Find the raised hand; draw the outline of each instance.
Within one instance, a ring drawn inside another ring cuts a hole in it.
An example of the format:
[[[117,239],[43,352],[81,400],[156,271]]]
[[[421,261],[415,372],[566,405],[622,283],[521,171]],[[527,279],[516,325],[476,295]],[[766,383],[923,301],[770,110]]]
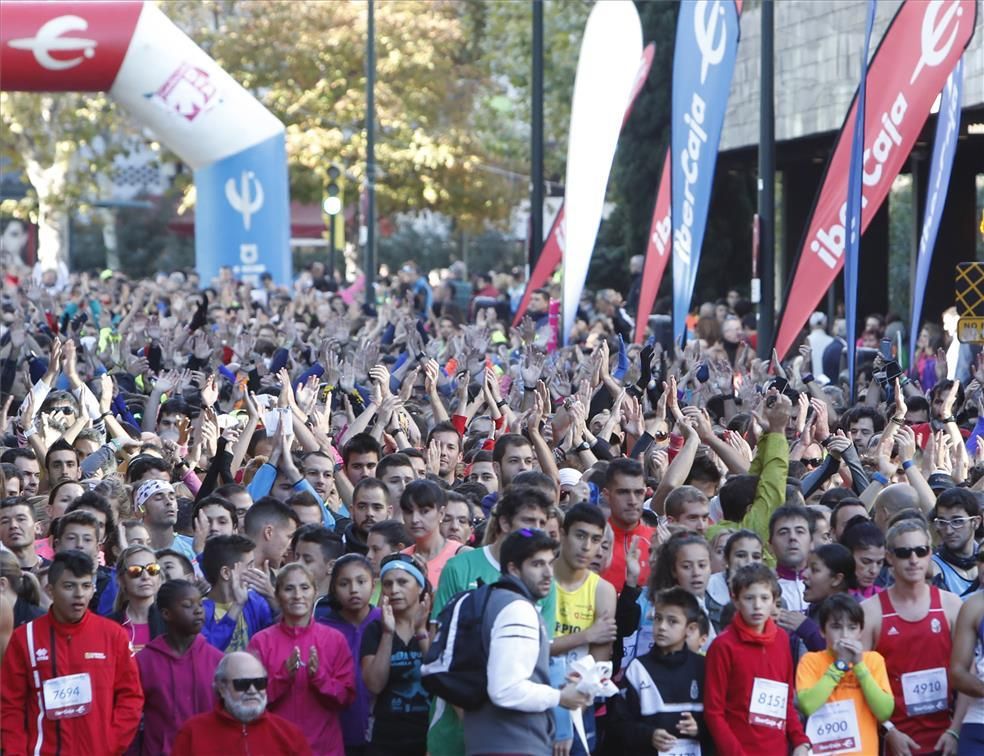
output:
[[[319,666],[319,658],[317,648],[312,644],[309,649],[309,655],[307,663],[307,668],[308,676],[313,678],[317,673]]]
[[[395,619],[392,607],[391,607],[388,596],[382,595],[379,606],[381,611],[381,615],[380,619],[382,627],[384,633],[392,635],[395,631]]]
[[[295,646],[291,654],[285,662],[285,671],[291,679],[295,676],[297,671],[302,666],[301,657],[301,653],[299,647]]]

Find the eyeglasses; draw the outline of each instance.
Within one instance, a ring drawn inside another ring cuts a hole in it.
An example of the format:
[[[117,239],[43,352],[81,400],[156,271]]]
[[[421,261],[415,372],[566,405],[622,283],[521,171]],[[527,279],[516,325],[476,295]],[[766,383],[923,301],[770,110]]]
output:
[[[146,565],[131,565],[126,568],[126,573],[128,577],[137,578],[141,576],[145,570],[149,576],[158,576],[161,572],[161,566],[157,563],[151,563]]]
[[[933,521],[937,529],[942,530],[950,529],[955,530],[963,529],[968,523],[975,519],[974,517],[956,517],[951,519],[935,518]]]
[[[930,546],[918,546],[916,547],[897,547],[892,549],[894,556],[899,559],[908,559],[914,554],[920,558],[924,558],[930,554]]]
[[[229,681],[237,692],[244,693],[248,691],[251,687],[258,691],[262,691],[266,690],[269,680],[265,677],[247,678],[238,678],[230,679]]]
[[[62,406],[58,407],[52,407],[47,410],[48,414],[56,414],[60,413],[66,415],[74,414],[75,410],[69,406]]]

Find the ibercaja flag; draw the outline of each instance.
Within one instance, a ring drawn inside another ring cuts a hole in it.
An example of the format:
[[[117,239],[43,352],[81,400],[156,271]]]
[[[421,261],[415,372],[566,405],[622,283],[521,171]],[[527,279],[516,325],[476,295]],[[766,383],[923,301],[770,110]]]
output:
[[[674,338],[678,340],[685,336],[687,318],[694,290],[709,207],[718,150],[737,53],[739,37],[739,9],[734,0],[701,0],[681,3],[676,28],[672,84],[671,147],[671,215],[673,270],[673,320]]]
[[[867,95],[862,175],[861,227],[862,233],[881,206],[920,133],[935,100],[974,34],[977,10],[976,0],[932,0],[920,3],[911,0],[900,5],[872,59],[867,72]],[[846,203],[845,197],[855,119],[855,97],[827,167],[786,296],[775,346],[780,358],[784,357],[844,264]]]

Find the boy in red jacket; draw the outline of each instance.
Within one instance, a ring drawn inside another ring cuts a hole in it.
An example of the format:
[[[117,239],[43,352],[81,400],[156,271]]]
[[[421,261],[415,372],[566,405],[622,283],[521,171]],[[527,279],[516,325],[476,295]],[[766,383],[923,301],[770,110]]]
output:
[[[772,615],[780,595],[780,588],[774,573],[763,564],[751,564],[739,569],[731,579],[731,595],[737,611],[731,625],[715,639],[707,652],[704,703],[704,717],[720,756],[744,756],[748,754],[785,754],[791,746],[793,756],[807,756],[812,750],[794,707],[794,672],[788,635],[773,622]]]
[[[49,569],[47,590],[52,600],[49,613],[16,629],[4,655],[0,677],[3,683],[0,695],[0,740],[5,754],[122,754],[133,741],[140,721],[144,700],[138,670],[130,649],[128,633],[118,624],[87,611],[95,589],[95,563],[88,555],[75,549],[57,553]]]

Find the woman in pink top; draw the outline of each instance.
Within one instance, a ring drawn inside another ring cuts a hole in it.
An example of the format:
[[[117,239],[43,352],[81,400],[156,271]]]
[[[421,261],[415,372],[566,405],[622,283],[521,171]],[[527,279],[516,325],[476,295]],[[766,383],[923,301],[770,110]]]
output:
[[[427,478],[412,481],[405,489],[399,501],[404,523],[408,532],[414,540],[414,545],[404,550],[406,554],[416,555],[426,562],[428,582],[433,586],[437,586],[441,572],[449,560],[455,555],[472,549],[442,536],[440,527],[447,503],[447,495],[443,488]]]
[[[294,563],[284,567],[277,576],[276,596],[283,613],[279,623],[258,633],[250,640],[248,648],[268,669],[268,710],[290,721],[302,730],[313,752],[322,756],[344,756],[345,752],[339,715],[355,698],[354,662],[345,638],[338,631],[313,621],[312,612],[315,600],[315,585],[312,575],[304,564]]]

